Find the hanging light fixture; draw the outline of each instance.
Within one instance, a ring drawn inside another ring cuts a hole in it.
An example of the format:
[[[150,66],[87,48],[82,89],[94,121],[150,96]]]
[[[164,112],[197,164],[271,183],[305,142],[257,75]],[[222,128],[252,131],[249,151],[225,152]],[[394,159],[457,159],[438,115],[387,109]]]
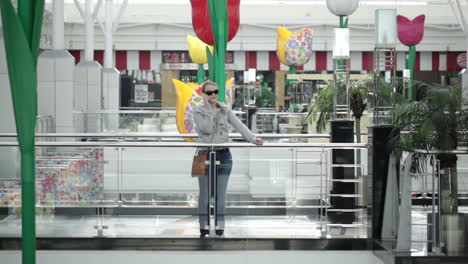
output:
[[[337,16],[348,16],[350,15],[358,8],[359,4],[359,0],[327,0],[327,6],[328,10]]]

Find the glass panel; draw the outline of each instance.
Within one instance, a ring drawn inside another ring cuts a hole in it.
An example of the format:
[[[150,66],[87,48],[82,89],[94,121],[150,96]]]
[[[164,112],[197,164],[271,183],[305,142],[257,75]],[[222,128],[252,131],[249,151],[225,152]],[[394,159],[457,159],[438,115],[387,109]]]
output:
[[[396,13],[396,9],[375,9],[375,23],[376,27],[375,34],[375,46],[379,48],[384,48],[395,47],[397,42],[397,26]]]
[[[349,195],[346,200],[352,199],[352,208],[341,208],[331,203],[332,197],[331,150],[318,148],[231,148],[233,163],[232,172],[228,179],[226,195],[225,224],[223,228],[223,191],[224,186],[218,187],[217,199],[219,207],[217,211],[218,229],[224,229],[226,237],[259,238],[366,238],[366,213],[363,209],[365,202],[363,198],[365,176],[368,172],[362,168],[367,166],[366,158],[368,153],[362,150],[360,154],[362,166],[350,164],[348,169],[354,175],[350,180],[353,186],[347,186]],[[229,163],[221,161],[217,168],[218,175],[217,184],[225,185],[226,169]],[[339,211],[353,219],[350,223],[343,224],[328,216]],[[216,152],[222,157],[227,155]]]
[[[114,111],[90,113],[78,112],[74,113],[74,125],[76,132],[87,133],[114,132],[150,133],[165,132],[177,132],[176,119],[174,110],[147,111],[143,110],[139,111],[135,110],[133,111]]]
[[[0,147],[0,237],[17,237],[21,235],[21,229],[18,225],[20,210],[19,211],[20,203],[20,196],[21,192],[20,189],[19,158],[19,151],[17,147]]]
[[[334,29],[333,42],[333,59],[349,59],[350,57],[350,37],[349,28],[336,28]]]
[[[197,211],[198,199],[198,185],[197,178],[191,178],[191,168],[195,148],[178,147],[166,148],[143,148],[133,147],[122,149],[121,185],[120,189],[122,205],[116,216],[110,217],[105,221],[109,228],[104,233],[113,236],[162,237],[199,236]]]
[[[66,237],[88,237],[98,235],[99,228],[98,217],[96,217],[96,208],[103,206],[112,206],[116,199],[110,193],[106,193],[104,172],[107,165],[108,173],[112,171],[106,163],[106,159],[112,159],[112,155],[106,158],[103,147],[81,147],[77,148],[65,147],[36,147],[36,215],[37,237],[49,237],[53,236]],[[3,212],[8,212],[8,217],[0,223],[0,235],[5,236],[21,236],[21,183],[19,155],[17,148],[0,147],[3,163],[1,167],[0,192],[0,199]]]
[[[37,237],[200,237],[200,229],[209,229],[212,235],[223,235],[236,238],[331,238],[366,237],[366,219],[363,207],[366,203],[362,195],[367,173],[367,151],[361,150],[360,154],[354,151],[356,163],[361,156],[362,170],[358,171],[359,165],[350,164],[346,169],[353,175],[350,179],[353,184],[350,197],[343,197],[354,201],[352,208],[340,208],[333,203],[333,184],[331,150],[327,148],[305,147],[284,147],[272,148],[240,147],[216,151],[217,164],[211,174],[217,176],[211,180],[207,177],[191,178],[191,168],[195,147],[37,147],[36,173]],[[16,147],[0,147],[0,237],[19,237],[21,228],[19,154]],[[343,213],[352,215],[353,221],[344,224],[330,217],[338,209],[352,209]],[[216,190],[216,197],[209,191]]]
[[[294,201],[293,193],[292,162],[293,151],[289,149],[279,149],[231,148],[233,160],[232,172],[230,176],[226,194],[226,224],[225,231],[227,237],[281,237],[288,232],[289,223],[288,225],[290,211],[287,209]],[[218,168],[218,173],[222,173],[224,169],[222,163]],[[223,196],[220,192],[219,196]]]

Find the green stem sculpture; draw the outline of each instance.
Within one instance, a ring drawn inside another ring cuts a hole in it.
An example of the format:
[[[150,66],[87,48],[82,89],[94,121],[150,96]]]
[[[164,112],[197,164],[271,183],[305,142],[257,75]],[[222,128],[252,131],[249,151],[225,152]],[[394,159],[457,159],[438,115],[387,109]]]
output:
[[[0,0],[1,13],[8,70],[19,145],[21,156],[22,204],[22,264],[34,264],[36,257],[35,204],[35,128],[37,112],[37,93],[36,66],[40,40],[44,5],[44,0],[18,0],[18,9],[17,13],[9,0]]]
[[[228,35],[228,18],[227,5],[226,1],[212,0],[208,0],[208,4],[210,16],[211,26],[215,41],[214,48],[214,53],[215,54],[211,55],[207,47],[207,52],[210,70],[210,78],[216,82],[219,88],[219,93],[218,100],[225,103],[225,85],[226,81],[225,66],[225,57],[227,45]],[[210,56],[212,56],[212,61],[211,59],[212,64],[210,64]],[[213,71],[211,68],[214,66]],[[212,73],[215,75],[211,75]]]
[[[290,66],[289,67],[289,74],[296,74],[297,72],[297,66],[292,65]]]
[[[199,64],[198,70],[197,73],[197,82],[198,84],[202,84],[205,80],[206,76],[205,77],[205,72],[203,64]]]
[[[407,67],[410,71],[410,75],[408,91],[408,99],[411,101],[415,100],[414,99],[413,88],[414,74],[414,70],[416,55],[416,49],[415,45],[411,45],[410,47],[409,45],[409,54],[408,58],[406,62]]]

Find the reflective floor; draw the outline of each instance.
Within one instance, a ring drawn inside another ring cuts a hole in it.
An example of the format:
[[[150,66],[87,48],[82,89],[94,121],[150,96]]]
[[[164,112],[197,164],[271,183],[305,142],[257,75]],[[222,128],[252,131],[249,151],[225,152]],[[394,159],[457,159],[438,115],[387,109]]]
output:
[[[198,216],[143,215],[123,216],[111,216],[107,215],[101,218],[94,216],[65,216],[43,215],[37,217],[37,237],[68,237],[75,238],[100,236],[114,238],[194,238],[199,236]],[[226,216],[225,238],[291,238],[322,238],[321,226],[326,226],[326,238],[366,238],[367,228],[365,222],[357,222],[341,227],[328,223],[321,223],[318,217],[310,216],[233,216]],[[430,207],[420,206],[412,206],[412,255],[426,255],[428,251],[427,240],[427,215],[430,211]],[[21,233],[21,218],[16,215],[11,215],[0,221],[0,237],[19,237]],[[468,213],[468,207],[459,207],[460,212]],[[356,219],[365,220],[363,215]]]
[[[99,235],[98,226],[103,227],[101,235],[105,237],[127,237],[150,238],[168,238],[199,237],[199,231],[198,216],[106,216],[100,220],[94,216],[37,216],[37,237],[94,237]],[[321,221],[304,216],[230,216],[226,218],[225,237],[230,238],[321,238]],[[350,227],[341,227],[329,226],[327,232],[327,238],[366,238],[367,226],[356,223]],[[13,215],[0,222],[0,237],[20,237],[21,223],[21,218]]]
[[[412,209],[412,236],[411,241],[412,239],[411,256],[424,256],[428,255],[428,242],[427,244],[428,236],[428,226],[427,217],[428,213],[431,213],[431,206],[413,206]],[[468,213],[468,207],[464,206],[459,206],[459,213]]]

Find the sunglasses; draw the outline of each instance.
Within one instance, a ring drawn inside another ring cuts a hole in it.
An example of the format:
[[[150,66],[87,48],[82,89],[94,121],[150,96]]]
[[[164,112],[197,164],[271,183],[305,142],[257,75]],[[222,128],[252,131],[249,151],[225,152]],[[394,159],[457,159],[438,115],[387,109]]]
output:
[[[212,91],[205,91],[204,93],[209,96],[214,95],[212,94],[218,95],[219,91],[220,90],[214,90]]]

